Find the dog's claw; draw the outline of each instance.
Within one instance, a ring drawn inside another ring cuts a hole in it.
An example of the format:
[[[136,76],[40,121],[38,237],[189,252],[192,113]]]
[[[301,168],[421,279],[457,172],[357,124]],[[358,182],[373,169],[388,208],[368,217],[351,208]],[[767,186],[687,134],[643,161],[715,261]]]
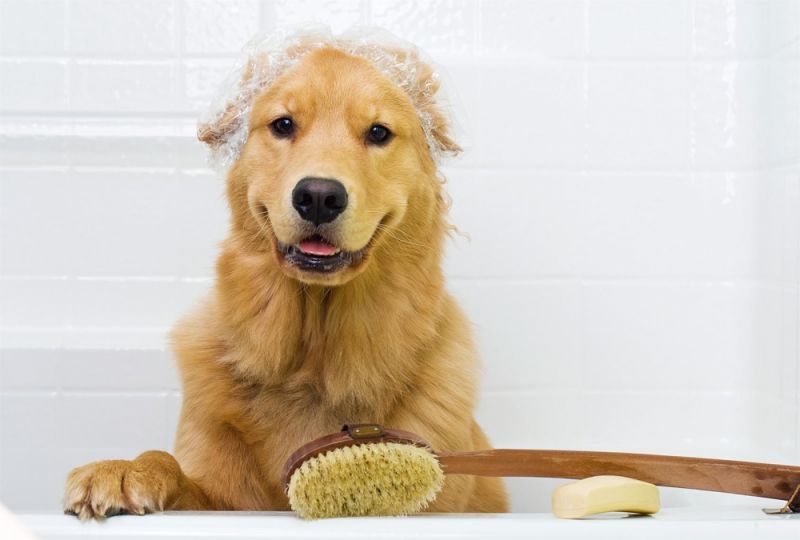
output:
[[[104,518],[108,518],[120,515],[124,515],[128,514],[128,511],[122,508],[114,507],[110,507],[104,514]]]
[[[64,514],[75,515],[81,520],[102,519],[128,514],[143,515],[152,511],[162,510],[169,495],[166,483],[157,480],[162,472],[157,465],[145,460],[141,461],[125,461],[121,460],[98,462],[73,470],[68,477],[64,501]]]

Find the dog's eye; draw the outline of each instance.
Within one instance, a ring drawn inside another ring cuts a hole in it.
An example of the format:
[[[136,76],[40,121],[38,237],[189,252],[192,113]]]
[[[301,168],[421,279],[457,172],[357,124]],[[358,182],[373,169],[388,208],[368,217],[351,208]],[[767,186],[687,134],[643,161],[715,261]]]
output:
[[[293,121],[290,117],[281,117],[272,122],[269,127],[274,135],[279,138],[287,138],[293,135],[295,129],[295,125]]]
[[[384,145],[389,142],[393,134],[389,129],[382,125],[378,124],[373,124],[366,133],[366,139],[368,143],[380,146]]]

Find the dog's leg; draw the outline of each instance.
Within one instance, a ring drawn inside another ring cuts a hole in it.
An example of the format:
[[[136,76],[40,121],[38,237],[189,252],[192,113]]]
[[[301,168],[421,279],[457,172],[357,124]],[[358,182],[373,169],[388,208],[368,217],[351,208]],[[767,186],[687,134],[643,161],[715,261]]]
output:
[[[75,469],[69,473],[64,497],[64,512],[76,515],[81,519],[102,518],[120,514],[138,514],[166,510],[195,510],[212,509],[213,505],[201,488],[184,474],[174,457],[164,451],[147,451],[133,460],[115,460],[95,462]]]

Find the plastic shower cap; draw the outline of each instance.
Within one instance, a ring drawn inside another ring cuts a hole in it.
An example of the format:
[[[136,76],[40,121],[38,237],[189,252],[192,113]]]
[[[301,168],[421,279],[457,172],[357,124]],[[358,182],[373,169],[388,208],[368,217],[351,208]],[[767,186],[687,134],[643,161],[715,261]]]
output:
[[[458,153],[461,149],[448,135],[449,122],[443,112],[440,94],[441,77],[439,72],[434,70],[427,59],[422,59],[417,48],[385,31],[371,28],[352,30],[337,36],[327,27],[317,28],[289,31],[278,31],[255,37],[243,48],[243,56],[238,62],[235,69],[224,82],[219,93],[200,120],[198,131],[199,138],[210,146],[209,165],[218,172],[225,173],[239,155],[247,139],[249,131],[248,121],[254,98],[268,87],[289,68],[296,64],[310,51],[324,47],[331,47],[365,59],[408,94],[419,118],[429,148],[434,159]]]

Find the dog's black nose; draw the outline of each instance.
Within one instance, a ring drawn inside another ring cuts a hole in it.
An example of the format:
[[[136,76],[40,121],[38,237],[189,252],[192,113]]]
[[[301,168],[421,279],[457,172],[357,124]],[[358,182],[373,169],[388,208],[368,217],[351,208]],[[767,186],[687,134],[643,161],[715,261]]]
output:
[[[305,220],[317,225],[332,221],[346,208],[348,201],[347,191],[342,183],[337,180],[307,177],[299,181],[292,192],[292,202],[299,215]]]

